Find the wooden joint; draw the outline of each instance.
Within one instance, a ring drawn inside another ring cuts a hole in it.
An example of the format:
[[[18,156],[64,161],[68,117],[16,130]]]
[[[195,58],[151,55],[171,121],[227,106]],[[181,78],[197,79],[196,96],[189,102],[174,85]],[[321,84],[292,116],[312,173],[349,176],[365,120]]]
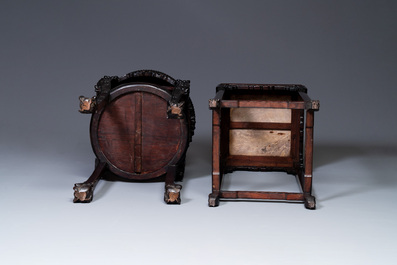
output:
[[[217,93],[215,97],[215,98],[209,100],[209,108],[212,109],[219,108],[221,104],[220,103],[220,102],[222,99],[225,91],[223,90],[219,90],[221,91],[217,91]]]
[[[189,96],[190,88],[190,81],[188,80],[176,80],[175,83],[175,87],[172,93],[171,98],[168,103],[167,114],[168,114],[168,118],[175,119],[182,119],[183,117],[183,107],[185,103],[185,99]]]
[[[218,99],[209,99],[209,108],[211,109],[218,108],[220,105],[220,100]]]
[[[318,100],[311,100],[307,102],[306,103],[306,109],[311,109],[317,111],[319,110],[320,105],[320,101]]]

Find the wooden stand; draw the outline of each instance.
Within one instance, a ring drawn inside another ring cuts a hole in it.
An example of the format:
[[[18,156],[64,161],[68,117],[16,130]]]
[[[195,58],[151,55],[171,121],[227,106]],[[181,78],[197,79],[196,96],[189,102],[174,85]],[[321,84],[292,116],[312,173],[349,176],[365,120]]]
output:
[[[122,77],[104,77],[95,85],[96,96],[91,98],[80,96],[80,113],[92,113],[90,129],[91,144],[96,157],[96,166],[94,172],[86,182],[74,184],[74,202],[92,202],[95,186],[100,179],[110,175],[110,179],[117,179],[127,181],[165,181],[164,201],[169,204],[180,204],[180,191],[182,186],[174,183],[182,180],[184,175],[186,151],[194,133],[195,125],[195,115],[193,106],[189,96],[190,82],[185,80],[176,80],[161,72],[150,70],[140,70],[128,74]]]
[[[313,141],[314,111],[319,110],[319,101],[310,99],[307,95],[307,89],[301,85],[244,84],[221,84],[217,87],[215,99],[209,99],[209,106],[212,111],[212,134],[213,138],[212,163],[212,192],[209,196],[209,207],[219,206],[219,199],[245,199],[291,201],[303,201],[307,209],[315,209],[315,199],[312,195]],[[295,175],[300,183],[301,191],[297,193],[283,192],[249,191],[226,191],[221,189],[223,175],[237,170],[254,171],[280,171]]]

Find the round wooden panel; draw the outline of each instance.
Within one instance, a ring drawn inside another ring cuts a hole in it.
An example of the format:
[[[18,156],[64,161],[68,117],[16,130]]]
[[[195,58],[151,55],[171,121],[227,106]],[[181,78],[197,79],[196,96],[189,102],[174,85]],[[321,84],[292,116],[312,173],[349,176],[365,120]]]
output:
[[[99,148],[108,162],[118,171],[123,176],[133,179],[137,176],[148,174],[148,178],[157,177],[165,172],[164,168],[181,153],[180,149],[183,141],[188,141],[182,137],[181,119],[167,119],[167,101],[163,98],[153,93],[146,91],[137,91],[122,95],[111,101],[103,112],[99,121],[97,132]]]

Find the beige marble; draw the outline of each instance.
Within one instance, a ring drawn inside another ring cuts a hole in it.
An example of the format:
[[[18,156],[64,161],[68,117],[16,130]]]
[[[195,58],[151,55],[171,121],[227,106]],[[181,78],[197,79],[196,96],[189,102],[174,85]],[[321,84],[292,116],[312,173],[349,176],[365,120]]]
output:
[[[291,145],[291,131],[271,130],[250,130],[234,129],[230,130],[229,151],[231,155],[261,156],[275,156],[286,157],[290,155]]]

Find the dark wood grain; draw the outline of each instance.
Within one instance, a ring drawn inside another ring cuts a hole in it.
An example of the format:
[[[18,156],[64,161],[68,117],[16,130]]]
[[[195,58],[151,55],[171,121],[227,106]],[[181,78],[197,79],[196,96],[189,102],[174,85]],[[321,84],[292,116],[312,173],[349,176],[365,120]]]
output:
[[[303,201],[305,196],[301,193],[279,192],[272,192],[250,191],[221,191],[220,194],[221,197],[227,199],[246,199],[267,200],[283,200],[290,201],[288,200],[297,201]]]
[[[270,130],[291,130],[291,123],[270,123],[252,122],[230,122],[229,128],[232,129],[250,129],[255,130],[253,129]]]
[[[135,173],[140,174],[142,171],[142,122],[143,118],[142,109],[142,103],[143,93],[136,93],[135,100],[135,135],[134,156],[134,161]]]

